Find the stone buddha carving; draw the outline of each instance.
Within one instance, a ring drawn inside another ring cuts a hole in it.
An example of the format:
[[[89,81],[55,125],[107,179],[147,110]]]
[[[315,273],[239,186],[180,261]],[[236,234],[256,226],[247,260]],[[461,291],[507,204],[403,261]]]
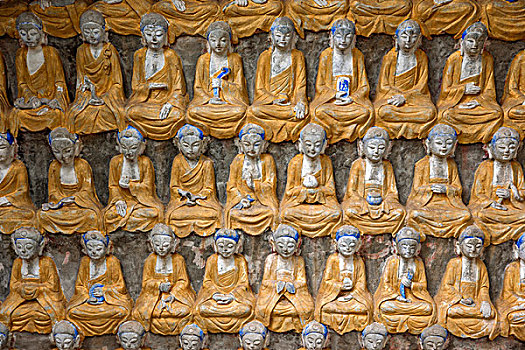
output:
[[[249,322],[242,327],[239,333],[240,342],[241,346],[238,350],[267,350],[266,345],[268,342],[269,336],[267,328],[259,321],[255,320],[250,322]]]
[[[285,12],[285,5],[283,0],[238,0],[234,1],[226,0],[221,0],[220,2],[223,15],[228,23],[231,27],[233,32],[233,40],[240,38],[249,37],[260,31],[267,32],[269,31],[274,20]]]
[[[328,329],[325,325],[320,323],[316,321],[310,321],[304,328],[302,332],[301,337],[303,347],[298,350],[328,350],[331,348],[327,347],[328,343]]]
[[[525,39],[525,34],[522,29],[525,24],[525,0],[481,0],[482,12],[482,20],[489,30],[490,36],[498,40],[517,41]]]
[[[349,0],[349,10],[348,17],[355,20],[357,28],[357,34],[368,37],[373,34],[377,34],[382,33],[390,35],[394,34],[398,25],[402,22],[410,17],[412,11],[413,1],[409,0],[396,0],[392,1],[376,0]]]
[[[504,113],[504,124],[508,126],[512,125],[517,130],[525,130],[525,77],[525,53],[525,49],[516,55],[511,64],[507,74],[504,91],[502,99],[502,106]]]
[[[25,2],[29,3],[29,10],[42,19],[45,33],[55,37],[64,38],[73,38],[81,32],[79,21],[81,15],[92,1],[90,0],[37,0],[33,1],[29,0],[20,0],[20,3]]]
[[[79,332],[76,326],[72,323],[66,320],[62,320],[54,324],[50,337],[51,343],[57,347],[53,350],[76,350],[81,348],[83,337]]]
[[[285,1],[287,14],[292,20],[301,38],[304,38],[304,30],[308,30],[316,32],[327,30],[329,30],[332,23],[337,20],[346,17],[348,10],[348,0],[304,0],[300,1]]]
[[[116,350],[151,350],[151,348],[144,345],[146,338],[147,338],[146,331],[141,323],[133,320],[124,322],[119,326],[117,333],[117,342],[122,346]]]
[[[366,326],[359,336],[359,343],[362,349],[363,350],[380,350],[384,349],[388,340],[389,336],[386,328],[382,323],[375,322]]]
[[[443,350],[447,348],[449,338],[448,331],[439,324],[435,324],[431,326],[424,329],[419,338],[419,346],[421,350]]]
[[[104,17],[110,31],[122,35],[133,35],[140,36],[140,21],[143,15],[151,11],[151,7],[155,2],[155,0],[96,0],[93,4],[89,6],[89,10],[94,10],[100,12]]]
[[[205,334],[203,330],[199,326],[195,324],[191,324],[184,327],[181,332],[179,337],[180,339],[180,346],[179,350],[210,350],[208,349],[204,349],[203,346],[205,338]]]

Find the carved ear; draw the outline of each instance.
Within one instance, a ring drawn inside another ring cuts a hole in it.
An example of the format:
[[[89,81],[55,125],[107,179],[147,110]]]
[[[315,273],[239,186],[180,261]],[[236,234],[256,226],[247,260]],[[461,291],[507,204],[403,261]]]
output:
[[[456,240],[455,245],[455,251],[456,255],[461,256],[460,242]]]
[[[398,254],[397,243],[396,245],[395,237],[393,237],[392,240],[392,253],[396,255]]]
[[[48,240],[47,236],[46,238],[45,236],[39,244],[39,248],[38,255],[41,256],[43,255],[43,252]]]
[[[422,141],[423,145],[427,155],[431,155],[430,144],[431,141],[427,138],[423,140]]]
[[[321,154],[325,154],[325,151],[328,146],[328,140],[325,136],[324,142],[322,147],[320,155]]]
[[[142,155],[144,152],[146,148],[147,141],[145,139],[142,143],[141,141],[139,148],[140,147],[138,152],[138,156]]]
[[[179,248],[180,240],[178,238],[174,238],[173,246],[171,252],[172,254],[176,253],[178,246]]]
[[[109,43],[109,34],[107,30],[104,34],[103,42],[107,43],[108,41]]]
[[[464,44],[463,46],[464,42],[463,39],[461,39],[459,40],[459,44],[460,52],[461,56],[464,56]]]
[[[422,244],[420,243],[418,243],[418,249],[417,247],[416,254],[414,255],[419,256],[420,252],[421,252]]]
[[[301,138],[299,138],[295,144],[295,146],[299,153],[303,154],[304,153],[303,151],[303,147]]]
[[[55,344],[54,336],[53,333],[50,333],[49,336],[49,340],[51,344]],[[9,346],[8,339],[6,339],[6,345]]]
[[[359,139],[357,143],[357,147],[358,155],[360,158],[364,158],[364,143],[362,139]]]
[[[238,154],[243,154],[241,144],[241,140],[239,138],[235,138],[234,140],[234,144],[237,148],[238,150]]]
[[[82,143],[81,139],[79,139],[75,142],[75,146],[74,151],[75,157],[79,157],[82,151],[83,147],[83,143]]]
[[[205,136],[202,141],[203,141],[202,152],[202,154],[206,153],[209,147],[211,140],[212,139],[208,136]]]
[[[387,141],[387,148],[384,154],[384,155],[383,159],[387,159],[391,153],[393,145],[392,141],[388,140],[390,141]]]
[[[514,260],[518,260],[519,258],[519,250],[516,244],[513,244],[512,247],[512,251],[514,259]]]
[[[270,142],[266,140],[262,140],[261,150],[261,154],[266,153],[267,153],[268,145],[269,147]]]
[[[268,241],[270,244],[272,251],[272,253],[275,253],[277,251],[276,248],[276,243],[272,233],[270,233]]]
[[[364,349],[365,348],[364,343],[364,341],[362,333],[360,332],[358,335],[358,342],[360,346],[360,347]]]

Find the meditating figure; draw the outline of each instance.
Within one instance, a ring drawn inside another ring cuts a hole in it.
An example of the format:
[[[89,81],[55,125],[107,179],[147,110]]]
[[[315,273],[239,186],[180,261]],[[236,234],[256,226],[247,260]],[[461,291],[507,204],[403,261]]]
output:
[[[237,142],[240,154],[236,156],[230,166],[230,171],[227,186],[227,198],[225,214],[225,222],[229,228],[241,230],[251,235],[258,235],[275,226],[279,217],[279,206],[276,194],[277,181],[276,166],[272,155],[266,153],[268,135],[261,126],[253,124],[246,124],[240,132]]]
[[[234,42],[239,38],[249,37],[260,31],[265,32],[269,31],[274,20],[285,12],[285,6],[282,0],[242,0],[238,1],[224,0],[220,0],[223,15],[232,29]]]
[[[489,279],[486,267],[480,258],[485,239],[484,233],[476,225],[466,227],[460,235],[456,244],[456,248],[460,256],[452,259],[448,263],[438,291],[435,297],[438,311],[438,323],[455,336],[463,338],[479,338],[488,336],[491,341],[497,336],[497,312],[491,302],[489,292]]]
[[[490,36],[498,40],[515,41],[525,40],[525,34],[522,29],[525,25],[525,0],[486,0],[481,2],[482,6],[482,20],[489,30]]]
[[[186,325],[182,330],[180,334],[180,342],[181,348],[178,350],[210,350],[208,349],[204,349],[203,345],[205,337],[205,333],[203,331],[198,325],[194,324]]]
[[[372,127],[367,132],[362,140],[358,144],[358,152],[360,157],[352,163],[345,196],[342,206],[344,217],[343,221],[356,227],[364,234],[376,235],[385,234],[395,235],[404,224],[406,213],[403,207],[400,203],[392,164],[387,160],[391,147],[389,136],[385,130],[379,127]]]
[[[502,106],[504,113],[504,124],[508,126],[512,126],[518,130],[525,130],[525,49],[516,55],[513,60],[507,74],[502,101]]]
[[[480,142],[487,143],[493,134],[500,126],[503,120],[503,113],[496,100],[496,92],[494,80],[494,63],[491,55],[483,49],[487,38],[487,28],[478,21],[467,28],[463,34],[460,42],[461,48],[448,58],[443,72],[441,91],[437,105],[439,112],[439,122],[452,125],[458,132],[458,143],[473,143]]]
[[[127,321],[121,324],[118,329],[117,336],[117,341],[122,346],[116,350],[151,350],[151,348],[144,346],[145,341],[147,337],[146,331],[143,325],[140,322],[132,320],[134,321]]]
[[[407,20],[400,24],[394,36],[396,46],[384,56],[382,63],[374,106],[376,114],[376,125],[385,128],[392,138],[402,138],[410,139],[426,137],[437,118],[437,111],[432,101],[428,87],[428,59],[424,51],[419,48],[422,39],[421,28],[415,20]]]
[[[12,0],[2,0],[0,3],[0,36],[7,35],[12,38],[16,38],[16,18],[21,14],[29,10],[28,3],[30,1]]]
[[[40,18],[42,19],[45,33],[52,36],[62,38],[72,38],[78,35],[81,31],[79,20],[82,14],[93,0],[37,0],[33,1],[29,0],[18,0],[21,2],[25,2],[29,3],[29,10]]]
[[[328,30],[334,21],[345,18],[348,12],[348,0],[303,0],[299,1],[285,1],[287,14],[292,20],[301,38],[304,38],[304,30],[308,30],[318,32]]]
[[[62,320],[54,324],[50,337],[51,341],[56,347],[54,350],[76,350],[80,349],[82,343],[83,337],[79,332],[76,326],[72,323],[66,320]]]
[[[447,348],[449,338],[447,330],[437,323],[431,326],[424,329],[419,338],[419,345],[421,350],[443,350]]]
[[[325,348],[328,344],[328,330],[326,326],[316,321],[310,321],[304,328],[301,335],[302,343],[303,347],[298,350],[329,350],[328,346]]]
[[[367,325],[360,335],[358,339],[362,350],[381,350],[385,348],[389,336],[386,328],[383,324],[376,322]]]
[[[97,0],[88,8],[100,12],[104,17],[108,25],[108,29],[115,33],[122,35],[132,35],[141,36],[139,24],[142,16],[151,11],[151,7],[155,2],[155,0]]]
[[[331,47],[324,50],[320,55],[316,86],[316,95],[311,105],[311,110],[316,122],[323,125],[329,136],[329,143],[335,143],[342,140],[352,142],[359,137],[363,137],[365,132],[374,122],[374,110],[369,98],[369,85],[365,68],[364,56],[355,46],[356,36],[354,23],[346,19],[338,19],[332,26],[330,36]]]
[[[82,235],[81,242],[83,250],[87,255],[82,258],[76,280],[74,294],[68,303],[67,312],[67,319],[77,325],[81,333],[88,337],[109,334],[115,334],[119,325],[131,317],[133,301],[127,291],[119,260],[111,253],[112,247],[109,236],[105,235],[98,231],[90,231]]]
[[[302,332],[304,325],[313,320],[314,312],[314,301],[308,290],[304,259],[298,255],[301,241],[298,231],[290,225],[280,224],[270,238],[273,252],[266,258],[263,278],[259,291],[255,312],[256,318],[264,324],[270,331],[283,333],[289,331]]]
[[[357,30],[357,34],[368,37],[374,34],[378,34],[382,33],[390,35],[394,34],[399,24],[410,17],[412,11],[413,1],[409,0],[395,0],[391,1],[379,0],[349,0],[349,12],[348,17],[355,19]]]
[[[252,320],[254,316],[255,299],[249,283],[248,267],[246,259],[238,252],[241,247],[239,243],[241,237],[237,231],[230,229],[219,229],[214,236],[214,245],[215,253],[207,260],[203,283],[196,300],[193,315],[196,323],[207,332],[216,333],[238,333],[244,324]]]
[[[288,166],[286,188],[281,204],[281,221],[299,228],[302,234],[308,237],[320,237],[330,235],[341,220],[341,210],[336,196],[331,159],[324,153],[327,143],[326,131],[319,125],[312,122],[304,127],[300,134],[300,138],[298,142],[299,154],[292,158]]]
[[[241,346],[238,350],[270,350],[265,347],[268,339],[268,330],[260,321],[254,320],[244,325],[240,331],[239,335]]]

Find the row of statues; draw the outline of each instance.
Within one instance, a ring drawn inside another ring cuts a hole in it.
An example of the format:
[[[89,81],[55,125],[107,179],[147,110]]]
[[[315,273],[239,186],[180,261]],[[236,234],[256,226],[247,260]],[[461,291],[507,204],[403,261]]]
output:
[[[231,51],[232,32],[226,21],[211,22],[206,32],[208,52],[199,57],[196,67],[193,101],[189,102],[181,61],[177,54],[167,46],[169,26],[165,18],[155,13],[143,15],[140,26],[145,46],[134,53],[132,96],[125,100],[118,51],[107,40],[105,20],[101,13],[89,10],[79,18],[84,42],[78,49],[76,61],[77,73],[76,98],[70,105],[63,69],[57,50],[45,44],[45,35],[41,19],[28,11],[17,17],[17,29],[24,45],[15,56],[19,95],[10,109],[4,89],[1,95],[3,130],[9,130],[16,136],[19,130],[35,132],[62,126],[77,134],[89,134],[125,128],[129,124],[140,130],[145,138],[164,140],[173,138],[180,127],[186,123],[200,126],[208,136],[223,139],[235,137],[244,123],[265,124],[267,140],[275,143],[297,140],[301,129],[311,120],[325,127],[330,143],[363,137],[367,129],[374,125],[384,128],[391,138],[425,138],[432,126],[438,122],[451,125],[457,130],[459,143],[487,142],[501,125],[512,126],[521,132],[525,129],[525,86],[521,77],[525,68],[525,51],[518,54],[510,67],[501,108],[496,99],[493,58],[484,48],[488,35],[486,27],[478,21],[464,31],[460,42],[461,48],[448,58],[443,74],[440,96],[436,107],[432,102],[428,86],[428,58],[420,48],[422,29],[415,20],[403,21],[395,31],[395,47],[384,56],[375,99],[371,103],[363,53],[355,47],[356,25],[347,19],[336,20],[331,27],[331,46],[321,53],[317,77],[315,98],[309,103],[306,92],[306,68],[303,53],[295,49],[296,33],[292,20],[287,17],[278,17],[271,26],[271,47],[261,53],[258,60],[253,101],[250,106],[240,55]]]

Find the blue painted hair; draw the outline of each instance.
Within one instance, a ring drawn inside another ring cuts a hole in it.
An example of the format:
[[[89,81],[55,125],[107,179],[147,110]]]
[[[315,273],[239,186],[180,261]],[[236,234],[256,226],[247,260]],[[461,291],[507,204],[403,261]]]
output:
[[[241,141],[243,137],[250,134],[254,134],[259,135],[264,141],[265,137],[265,129],[260,126],[256,124],[250,123],[248,123],[240,130],[239,134],[239,138]]]
[[[216,241],[221,238],[224,238],[232,240],[238,243],[240,239],[240,235],[237,230],[231,229],[218,229],[214,236],[214,240]]]
[[[312,333],[317,333],[322,334],[324,338],[326,338],[328,334],[328,330],[326,326],[323,324],[316,321],[312,321],[306,325],[302,332],[302,336],[304,337]]]
[[[341,237],[354,237],[357,239],[359,239],[361,235],[360,234],[359,230],[355,227],[350,225],[344,225],[337,230],[335,238],[337,242]]]
[[[178,130],[176,135],[177,139],[181,140],[184,136],[193,135],[195,135],[199,137],[199,139],[203,140],[204,139],[204,135],[203,131],[199,128],[193,125],[189,124],[185,124]]]
[[[4,133],[0,133],[0,138],[4,139],[5,140],[11,145],[13,144],[15,140],[12,134],[8,131]]]
[[[515,243],[518,248],[521,248],[521,246],[525,241],[525,231],[516,241]]]
[[[140,141],[144,143],[145,139],[141,132],[137,129],[134,127],[130,125],[129,125],[122,131],[117,133],[117,137],[119,142],[120,142],[122,138],[128,138],[132,136],[130,134],[136,133],[136,134],[139,138]]]

